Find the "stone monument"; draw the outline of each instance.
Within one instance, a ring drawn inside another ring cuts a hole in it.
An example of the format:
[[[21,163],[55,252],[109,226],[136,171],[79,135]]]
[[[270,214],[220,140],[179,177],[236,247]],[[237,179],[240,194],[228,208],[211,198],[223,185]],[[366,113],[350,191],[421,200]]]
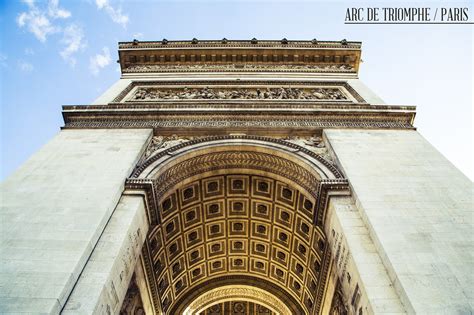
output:
[[[59,133],[2,184],[0,313],[97,314],[470,314],[473,310],[473,226],[472,183],[417,132],[414,123],[416,106],[386,104],[357,78],[361,57],[361,42],[326,41],[254,40],[247,41],[213,40],[119,42],[120,79],[92,104],[63,106],[64,125]]]

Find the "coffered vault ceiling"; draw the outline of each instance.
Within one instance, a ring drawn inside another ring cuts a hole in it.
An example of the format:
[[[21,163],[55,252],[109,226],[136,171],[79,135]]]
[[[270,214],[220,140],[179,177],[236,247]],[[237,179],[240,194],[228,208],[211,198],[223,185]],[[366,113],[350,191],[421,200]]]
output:
[[[213,286],[213,279],[221,281],[235,277],[243,276],[250,282],[258,280],[263,288],[284,300],[292,301],[294,311],[304,308],[308,313],[312,313],[316,300],[326,246],[325,236],[319,227],[313,226],[314,212],[316,200],[311,196],[302,192],[294,185],[289,185],[269,176],[263,176],[239,174],[226,174],[201,178],[173,189],[163,196],[159,202],[162,210],[162,224],[157,226],[149,235],[148,242],[155,276],[163,310],[169,314],[174,314],[191,299],[195,290]]]

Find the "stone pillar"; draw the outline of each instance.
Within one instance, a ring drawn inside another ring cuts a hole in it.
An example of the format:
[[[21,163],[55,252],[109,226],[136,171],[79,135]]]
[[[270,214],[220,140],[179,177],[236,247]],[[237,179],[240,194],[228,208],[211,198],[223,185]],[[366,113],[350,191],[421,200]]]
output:
[[[148,230],[149,224],[147,218],[143,196],[137,196],[123,195],[99,240],[64,308],[62,314],[118,314],[128,288]]]
[[[332,197],[329,202],[325,230],[333,259],[332,268],[334,276],[330,280],[331,286],[336,287],[345,302],[343,306],[348,314],[406,314],[392,283],[366,227],[352,199],[348,197]],[[332,303],[326,303],[323,312],[332,314],[328,308],[334,304],[334,298]]]
[[[25,312],[56,314],[60,312],[80,275],[122,194],[125,181],[140,157],[151,134],[151,130],[63,130],[33,156],[1,185],[0,236],[0,313]]]
[[[409,313],[430,314],[468,314],[473,312],[473,290],[472,255],[474,251],[472,239],[473,225],[473,183],[467,178],[415,131],[411,130],[326,130],[324,134],[337,159],[338,164],[349,180],[359,214],[373,241],[376,249],[405,308]]]

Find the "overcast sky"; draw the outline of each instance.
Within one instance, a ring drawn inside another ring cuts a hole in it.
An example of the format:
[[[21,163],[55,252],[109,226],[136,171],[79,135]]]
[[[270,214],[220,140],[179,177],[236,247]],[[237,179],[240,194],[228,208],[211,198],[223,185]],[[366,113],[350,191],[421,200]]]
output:
[[[302,39],[339,40],[344,38],[363,42],[363,62],[360,69],[360,78],[390,105],[417,105],[416,126],[421,134],[472,180],[474,176],[473,159],[473,38],[473,25],[344,25],[345,9],[353,7],[403,7],[407,2],[386,1],[365,3],[357,2],[316,2],[194,1],[188,2],[88,0],[13,1],[0,0],[0,37],[1,167],[0,179],[4,179],[58,132],[62,125],[61,104],[89,104],[119,78],[117,60],[117,42],[132,40],[191,39],[195,37],[199,39],[250,39],[254,37],[261,39]],[[450,7],[469,7],[470,20],[474,20],[474,10],[470,1],[462,2],[449,2]],[[434,8],[446,6],[446,1],[431,2],[410,2],[414,5]]]

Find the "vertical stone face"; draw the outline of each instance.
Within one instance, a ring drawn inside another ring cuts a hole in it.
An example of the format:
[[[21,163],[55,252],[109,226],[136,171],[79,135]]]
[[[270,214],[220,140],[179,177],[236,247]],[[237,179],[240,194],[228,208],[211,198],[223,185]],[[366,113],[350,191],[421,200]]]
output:
[[[334,259],[334,269],[339,282],[340,292],[345,302],[344,308],[351,314],[406,314],[387,272],[359,212],[351,198],[332,198],[329,204],[326,225],[326,233]]]
[[[149,226],[146,215],[143,196],[124,195],[117,206],[88,261],[63,310],[62,314],[91,314],[118,313],[126,292],[142,248]]]
[[[429,314],[440,313],[467,314],[473,311],[473,289],[472,256],[473,206],[472,201],[473,185],[469,180],[415,131],[377,130],[326,130],[325,135],[336,156],[340,166],[349,180],[361,216],[406,310],[411,313]]]
[[[0,305],[0,312],[16,312],[59,313],[85,265],[122,193],[125,181],[138,159],[151,132],[150,130],[63,130],[13,174],[1,186],[1,200]]]

